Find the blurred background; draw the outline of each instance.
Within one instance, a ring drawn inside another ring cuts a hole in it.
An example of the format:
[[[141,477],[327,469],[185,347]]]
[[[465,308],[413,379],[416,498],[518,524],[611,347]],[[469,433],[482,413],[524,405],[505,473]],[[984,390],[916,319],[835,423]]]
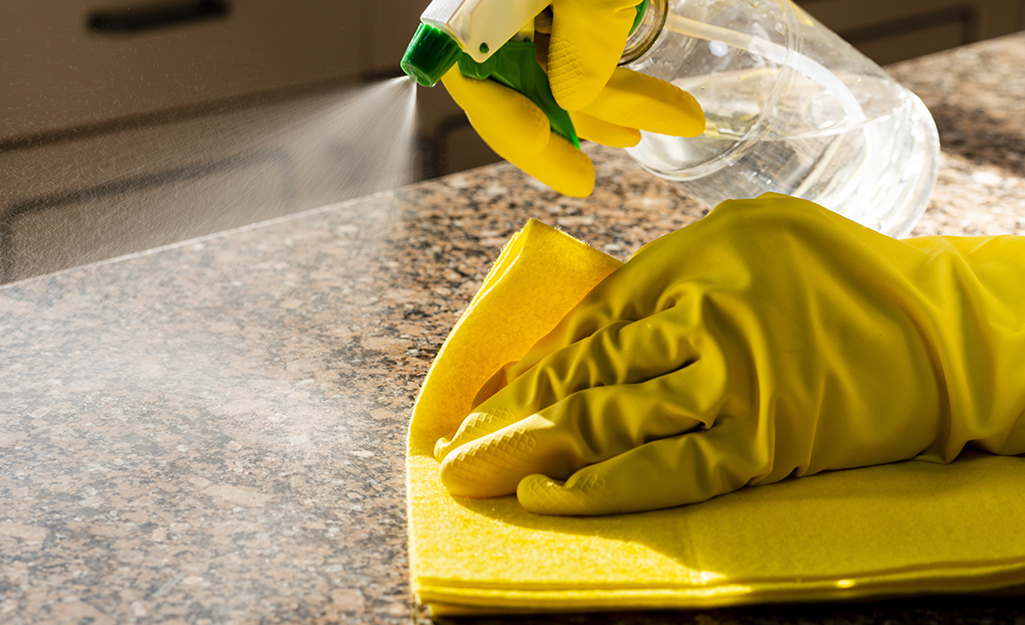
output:
[[[494,162],[498,158],[479,140],[442,88],[413,90],[397,83],[398,63],[427,0],[11,0],[0,7],[0,249],[0,284],[125,254],[363,195],[405,182],[434,177]],[[805,0],[797,3],[882,65],[1025,29],[1025,0]],[[394,108],[416,97],[417,124],[407,131],[394,126]],[[409,166],[385,167],[374,159],[403,159],[412,154]],[[388,145],[392,134],[409,134],[409,147]]]

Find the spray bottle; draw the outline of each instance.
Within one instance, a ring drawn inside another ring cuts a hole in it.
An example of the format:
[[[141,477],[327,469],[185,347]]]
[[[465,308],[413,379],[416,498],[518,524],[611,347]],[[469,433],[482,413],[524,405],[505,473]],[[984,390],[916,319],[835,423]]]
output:
[[[893,236],[906,236],[926,207],[938,175],[939,143],[935,123],[922,101],[888,75],[885,71],[789,0],[738,2],[734,0],[643,0],[619,65],[674,85],[694,95],[706,115],[706,131],[693,139],[642,131],[641,143],[627,151],[642,167],[678,186],[686,195],[711,208],[726,198],[754,197],[769,191],[793,195],[817,202],[864,225]],[[530,98],[547,114],[553,130],[580,147],[568,113],[555,102],[545,72],[537,62],[531,21],[552,0],[434,0],[424,13],[421,25],[402,62],[403,69],[421,84],[432,85],[457,62],[462,73],[475,78],[493,78]]]
[[[579,149],[579,140],[568,112],[560,107],[553,96],[546,73],[537,61],[537,49],[533,39],[533,19],[550,5],[550,0],[434,0],[420,17],[422,22],[409,45],[401,63],[402,69],[422,86],[434,86],[453,65],[457,64],[464,75],[477,79],[492,79],[523,94],[536,104],[548,117],[552,130],[566,139]],[[637,6],[638,23],[646,8],[649,0],[644,0]]]

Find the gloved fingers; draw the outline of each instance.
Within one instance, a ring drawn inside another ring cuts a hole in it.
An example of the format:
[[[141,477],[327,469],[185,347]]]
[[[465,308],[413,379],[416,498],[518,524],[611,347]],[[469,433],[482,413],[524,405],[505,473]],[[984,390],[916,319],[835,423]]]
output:
[[[544,112],[525,96],[494,81],[472,79],[461,74],[456,66],[443,76],[443,82],[456,103],[465,111],[471,124],[484,141],[498,154],[523,171],[561,193],[573,197],[586,197],[593,190],[595,179],[593,164],[587,156],[560,136],[551,132],[550,123]]]
[[[578,112],[569,112],[579,138],[588,140],[611,147],[620,148],[634,147],[641,139],[640,131],[635,128],[627,127],[604,121],[586,113]]]
[[[636,0],[595,0],[584,2],[577,0],[554,0],[552,4],[553,17],[547,67],[553,93],[559,105],[568,110],[579,110],[591,103],[603,88],[617,66],[636,15]]]
[[[690,94],[666,82],[623,68],[617,68],[609,82],[593,102],[582,110],[570,112],[578,136],[610,147],[623,148],[636,146],[641,138],[640,130],[675,136],[691,137],[699,135],[704,131],[705,120],[701,107]]]
[[[590,339],[596,334],[617,331],[637,319],[649,322],[658,317],[672,318],[669,324],[663,323],[658,325],[680,336],[695,324],[694,306],[667,306],[649,315],[650,307],[646,307],[642,315],[636,309],[624,310],[608,297],[592,298],[593,290],[591,295],[564,317],[555,328],[531,347],[521,360],[507,363],[492,375],[481,387],[475,396],[472,406],[477,407],[526,372],[532,370],[541,362],[561,350]],[[653,366],[662,371],[667,371],[680,362],[658,366],[652,361],[646,366]],[[590,341],[588,344],[592,349],[601,342]],[[634,296],[626,300],[635,301],[641,298]],[[641,371],[634,371],[633,376],[639,375]],[[640,326],[633,325],[631,331]],[[653,326],[647,325],[643,331]],[[581,389],[587,385],[573,388]],[[679,309],[669,312],[671,308]],[[630,333],[624,335],[629,339]]]
[[[497,153],[504,157],[506,153],[533,154],[543,152],[550,140],[550,123],[544,112],[527,97],[492,80],[479,80],[466,77],[459,71],[458,66],[454,66],[442,77],[442,82],[457,105],[465,111],[471,124],[484,141]]]
[[[587,155],[556,133],[550,133],[550,139],[542,151],[538,153],[525,152],[511,147],[503,152],[495,150],[498,154],[527,174],[545,184],[562,195],[570,197],[587,197],[593,190],[595,183],[595,173],[593,163]]]
[[[572,472],[567,451],[538,446],[537,432],[552,425],[539,415],[531,415],[519,421],[461,446],[452,443],[446,451],[441,464],[440,474],[442,482],[448,491],[455,496],[481,498],[509,495],[515,492],[518,481],[530,473],[539,472],[568,475]],[[545,437],[543,443],[558,442],[553,437]]]
[[[529,475],[537,473],[563,480],[584,466],[609,459],[654,440],[675,436],[714,422],[724,402],[724,385],[707,377],[719,377],[719,372],[693,365],[659,378],[638,384],[599,387],[576,393],[534,414],[473,440],[455,437],[441,465],[442,483],[455,496],[488,497],[512,494],[520,481]],[[468,437],[475,434],[467,428]]]
[[[533,414],[580,391],[593,388],[637,384],[681,369],[698,358],[699,354],[694,345],[692,321],[685,307],[675,307],[637,321],[618,320],[575,342],[556,346],[540,343],[530,350],[524,360],[506,369],[508,384],[480,406],[481,411],[493,406],[522,415]]]
[[[605,87],[590,104],[583,108],[582,112],[610,123],[671,136],[690,137],[699,135],[705,130],[705,118],[700,105],[692,95],[670,83],[624,68],[616,68]]]
[[[509,410],[495,407],[489,410],[474,410],[461,424],[455,435],[451,437],[443,437],[435,442],[434,457],[439,461],[443,461],[450,451],[468,442],[482,438],[518,421],[521,417]]]
[[[657,340],[680,341],[699,326],[702,314],[701,303],[709,285],[695,281],[688,281],[666,286],[652,281],[658,278],[654,274],[667,272],[627,272],[623,266],[596,287],[545,336],[532,346],[520,361],[505,366],[494,376],[503,378],[490,380],[482,389],[496,389],[504,387],[559,350],[584,341],[602,330],[624,322],[635,322],[630,328],[650,335],[644,341],[653,351]],[[634,351],[647,359],[663,352],[651,351],[646,353]],[[677,355],[667,362],[676,363],[680,359]],[[680,350],[684,345],[677,343],[674,348]]]
[[[598,515],[646,511],[700,502],[735,490],[755,480],[765,473],[766,454],[759,453],[751,438],[754,430],[751,425],[737,420],[716,422],[713,427],[647,443],[602,462],[584,467],[564,481],[541,473],[527,476],[518,484],[516,492],[520,504],[530,512],[552,515]]]

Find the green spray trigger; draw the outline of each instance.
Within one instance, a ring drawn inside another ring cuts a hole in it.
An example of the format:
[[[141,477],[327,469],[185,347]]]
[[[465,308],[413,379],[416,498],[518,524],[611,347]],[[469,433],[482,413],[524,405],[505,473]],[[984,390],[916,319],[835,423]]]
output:
[[[552,130],[569,141],[579,149],[580,144],[569,113],[558,105],[551,90],[548,77],[536,59],[537,51],[535,42],[530,41],[509,41],[482,63],[475,62],[468,54],[463,53],[458,60],[459,69],[464,75],[481,80],[491,78],[525,96],[537,105],[547,115]]]

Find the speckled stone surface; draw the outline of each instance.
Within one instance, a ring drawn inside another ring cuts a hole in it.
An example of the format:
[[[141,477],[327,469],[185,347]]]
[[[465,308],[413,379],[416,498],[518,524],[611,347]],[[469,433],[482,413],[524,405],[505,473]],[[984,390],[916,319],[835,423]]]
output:
[[[494,166],[317,211],[0,288],[0,622],[13,625],[64,623],[427,623],[431,617],[413,603],[407,587],[403,452],[408,413],[430,361],[507,237],[530,217],[538,217],[622,258],[651,238],[700,218],[702,210],[613,150],[597,149],[599,189],[586,201],[556,197],[506,165]],[[900,65],[892,70],[924,98],[940,125],[945,161],[932,208],[916,233],[1025,233],[1025,34]],[[1017,599],[946,598],[675,613],[614,614],[488,619],[479,622],[616,623],[1025,623],[1025,610]]]

